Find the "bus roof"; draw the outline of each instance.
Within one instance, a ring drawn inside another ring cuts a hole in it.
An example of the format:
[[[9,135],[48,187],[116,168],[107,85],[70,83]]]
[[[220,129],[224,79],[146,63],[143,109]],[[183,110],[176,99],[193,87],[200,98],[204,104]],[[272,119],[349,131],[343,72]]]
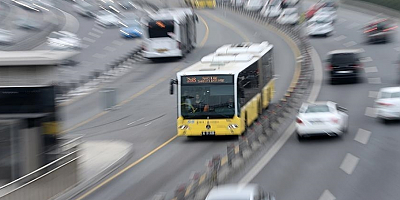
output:
[[[41,50],[37,50],[35,51],[0,51],[0,66],[35,66],[42,65],[40,66],[51,65],[57,65],[61,63],[65,60],[70,58],[80,53],[76,51],[63,51]]]
[[[271,50],[274,46],[266,42],[261,43],[251,43],[233,44],[225,45],[217,49],[217,51],[204,57],[198,62],[184,69],[177,73],[178,76],[191,75],[219,74],[237,74],[239,73],[258,60],[265,54]]]
[[[152,20],[173,20],[177,22],[177,23],[181,23],[185,21],[187,19],[184,17],[188,16],[183,13],[166,12],[159,12],[161,13],[156,13],[149,15],[149,18]],[[185,15],[182,15],[183,14]]]

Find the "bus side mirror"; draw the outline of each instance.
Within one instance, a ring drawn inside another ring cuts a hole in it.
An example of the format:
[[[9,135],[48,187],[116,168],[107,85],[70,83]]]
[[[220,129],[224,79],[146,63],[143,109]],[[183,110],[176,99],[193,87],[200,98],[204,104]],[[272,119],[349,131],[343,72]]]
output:
[[[177,84],[177,80],[173,79],[171,79],[170,82],[170,95],[173,95],[174,93],[174,86],[172,85]]]

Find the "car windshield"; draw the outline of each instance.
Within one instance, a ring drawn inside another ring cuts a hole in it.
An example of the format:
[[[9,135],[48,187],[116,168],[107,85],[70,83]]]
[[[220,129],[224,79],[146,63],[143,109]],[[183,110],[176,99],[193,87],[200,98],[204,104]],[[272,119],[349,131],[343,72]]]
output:
[[[57,32],[54,32],[50,34],[49,37],[49,38],[60,39],[65,37],[66,36]]]
[[[326,105],[311,105],[309,106],[308,106],[306,111],[304,112],[307,113],[317,113],[326,112],[330,112],[329,109],[330,108]]]
[[[339,54],[333,54],[331,60],[331,62],[333,65],[338,64],[344,64],[355,63],[358,59],[357,60],[357,55],[353,53],[343,53]]]
[[[400,92],[382,92],[380,96],[380,98],[384,99],[385,98],[400,98]]]

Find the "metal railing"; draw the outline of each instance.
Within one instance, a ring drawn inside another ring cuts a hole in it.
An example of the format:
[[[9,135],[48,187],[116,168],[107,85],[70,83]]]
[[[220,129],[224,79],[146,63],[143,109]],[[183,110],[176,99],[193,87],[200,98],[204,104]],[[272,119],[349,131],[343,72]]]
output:
[[[78,168],[77,170],[79,156],[78,155],[78,151],[76,148],[75,150],[48,164],[16,180],[5,185],[0,187],[0,200],[19,200],[23,199],[36,200],[43,200],[51,198],[58,194],[75,185],[78,181]]]

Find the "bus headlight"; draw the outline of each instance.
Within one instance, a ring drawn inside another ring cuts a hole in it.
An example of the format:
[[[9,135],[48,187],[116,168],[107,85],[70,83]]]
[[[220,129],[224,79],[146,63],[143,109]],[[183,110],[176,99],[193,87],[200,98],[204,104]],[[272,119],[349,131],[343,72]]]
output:
[[[189,128],[189,126],[185,125],[180,125],[178,128],[182,130],[188,130]]]
[[[236,124],[229,124],[228,127],[228,129],[234,129],[238,128],[238,125]]]

